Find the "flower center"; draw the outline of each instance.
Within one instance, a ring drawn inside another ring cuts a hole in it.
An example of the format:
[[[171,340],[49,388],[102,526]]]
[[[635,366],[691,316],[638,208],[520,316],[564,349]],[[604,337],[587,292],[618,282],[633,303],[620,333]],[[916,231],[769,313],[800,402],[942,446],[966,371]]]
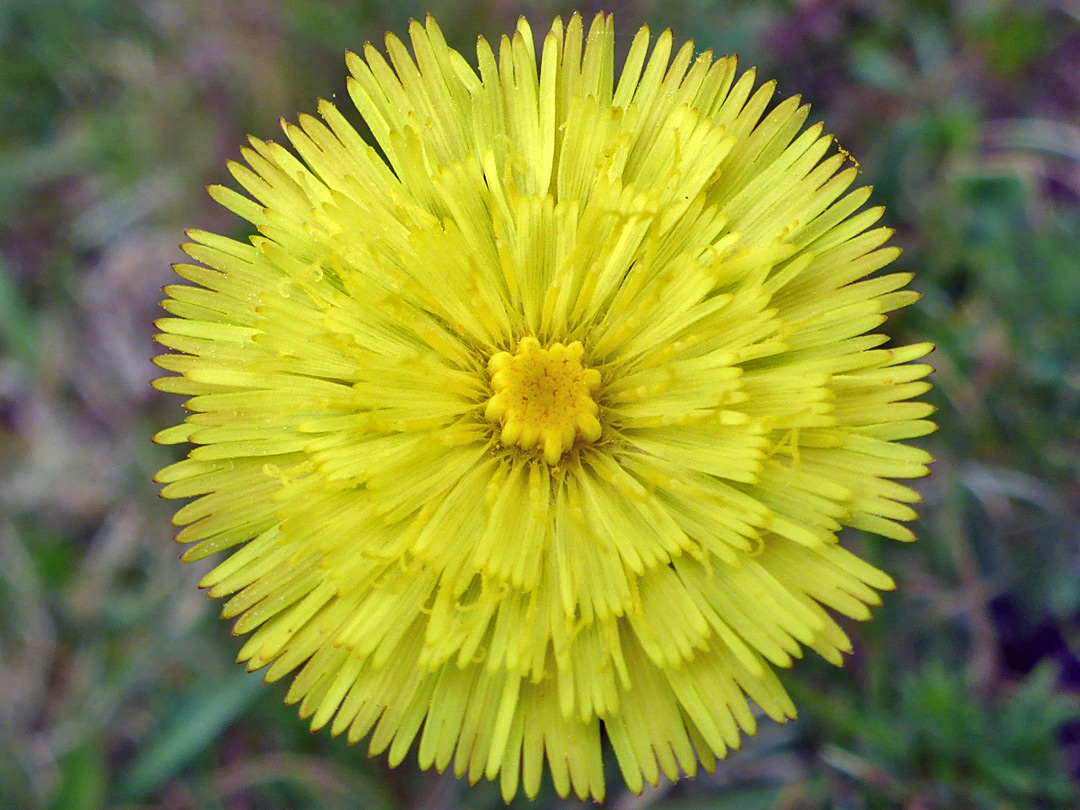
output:
[[[525,337],[520,342],[514,355],[501,351],[490,358],[488,366],[494,393],[485,406],[485,419],[502,425],[500,440],[506,446],[515,445],[526,450],[541,448],[548,465],[555,465],[579,437],[586,442],[596,441],[601,436],[601,426],[597,417],[598,407],[592,396],[599,390],[601,378],[599,372],[582,366],[583,345],[576,341],[567,345],[555,343],[545,350],[534,337]]]

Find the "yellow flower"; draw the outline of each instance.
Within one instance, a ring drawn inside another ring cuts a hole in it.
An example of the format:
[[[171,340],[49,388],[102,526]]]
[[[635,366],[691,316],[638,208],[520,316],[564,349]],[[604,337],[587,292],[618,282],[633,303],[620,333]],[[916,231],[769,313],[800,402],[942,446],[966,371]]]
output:
[[[546,764],[558,794],[604,797],[601,737],[606,735],[629,788],[709,767],[757,726],[750,699],[777,722],[796,712],[774,673],[808,647],[838,665],[851,644],[826,608],[859,620],[894,581],[837,543],[843,525],[907,541],[917,493],[893,480],[926,475],[929,455],[898,441],[929,433],[931,406],[911,400],[927,391],[926,344],[882,349],[884,313],[915,301],[905,273],[868,277],[897,256],[864,187],[848,191],[857,174],[794,96],[768,108],[775,87],[687,43],[672,56],[672,35],[639,31],[615,82],[612,18],[598,15],[585,35],[580,17],[553,24],[538,62],[527,22],[494,50],[480,38],[477,70],[447,45],[433,19],[410,27],[412,52],[388,35],[389,64],[372,46],[348,57],[350,95],[382,152],[367,144],[332,102],[284,127],[293,149],[253,139],[231,172],[248,196],[215,186],[211,196],[258,228],[248,244],[193,230],[180,285],[167,288],[158,365],[173,373],[156,386],[188,396],[189,417],[156,440],[195,444],[188,457],[157,474],[167,498],[195,498],[175,514],[187,561],[234,549],[203,581],[247,640],[238,657],[273,681],[299,668],[287,697],[312,722],[399,763],[416,740],[420,765],[501,781],[503,797],[536,796]]]

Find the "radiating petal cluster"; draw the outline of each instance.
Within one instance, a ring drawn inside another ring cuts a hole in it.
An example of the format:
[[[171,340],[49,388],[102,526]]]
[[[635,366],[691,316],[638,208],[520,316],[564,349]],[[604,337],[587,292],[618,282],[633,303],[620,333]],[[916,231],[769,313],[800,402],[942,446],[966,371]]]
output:
[[[837,665],[851,645],[830,612],[864,620],[893,580],[837,543],[844,525],[907,541],[918,495],[895,480],[926,475],[929,455],[901,442],[930,432],[922,345],[885,349],[884,313],[913,302],[908,273],[873,275],[898,255],[851,167],[795,96],[773,103],[774,88],[734,62],[639,30],[616,77],[612,18],[598,15],[586,32],[580,17],[553,24],[538,59],[527,22],[493,48],[479,39],[475,67],[447,45],[433,19],[410,27],[411,51],[397,38],[348,56],[349,92],[379,151],[329,102],[284,128],[292,148],[253,139],[230,171],[244,193],[214,186],[213,198],[256,227],[249,242],[193,230],[178,274],[190,283],[166,288],[161,389],[187,396],[188,417],[156,440],[194,445],[187,458],[158,473],[165,497],[193,499],[175,514],[188,561],[232,550],[203,581],[247,640],[239,657],[272,681],[295,671],[288,698],[310,722],[399,762],[415,744],[420,765],[501,781],[503,796],[536,795],[546,769],[558,793],[604,798],[601,740],[606,736],[630,789],[712,766],[758,722],[749,701],[779,722],[796,712],[774,673],[810,648]]]

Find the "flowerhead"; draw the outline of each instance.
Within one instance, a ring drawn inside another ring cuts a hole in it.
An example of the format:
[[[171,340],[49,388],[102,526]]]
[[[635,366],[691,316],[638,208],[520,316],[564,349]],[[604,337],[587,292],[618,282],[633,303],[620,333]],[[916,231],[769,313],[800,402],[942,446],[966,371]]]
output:
[[[245,194],[214,186],[213,198],[258,229],[248,243],[194,230],[185,249],[196,262],[175,268],[191,284],[168,287],[159,341],[173,351],[156,359],[170,373],[157,387],[189,396],[185,423],[159,433],[158,442],[195,444],[187,458],[158,473],[165,497],[194,499],[175,514],[188,561],[232,550],[203,581],[247,640],[239,657],[272,681],[295,671],[288,697],[311,722],[400,762],[415,743],[421,765],[500,781],[504,797],[537,794],[545,765],[560,795],[604,797],[601,738],[607,736],[629,788],[709,767],[757,726],[750,702],[779,722],[796,712],[774,673],[810,648],[837,665],[851,645],[833,615],[864,619],[892,580],[837,542],[844,525],[907,541],[917,494],[896,480],[926,475],[928,454],[900,442],[931,432],[930,406],[912,400],[926,391],[925,344],[889,349],[878,332],[887,312],[913,302],[906,273],[875,274],[898,254],[851,168],[796,96],[771,105],[775,88],[723,59],[639,30],[616,78],[612,19],[599,14],[585,33],[580,16],[553,23],[538,60],[527,22],[494,50],[481,38],[475,67],[446,44],[434,20],[410,25],[411,52],[396,38],[348,57],[349,93],[381,153],[329,102],[284,128],[292,148],[254,139],[230,170]]]

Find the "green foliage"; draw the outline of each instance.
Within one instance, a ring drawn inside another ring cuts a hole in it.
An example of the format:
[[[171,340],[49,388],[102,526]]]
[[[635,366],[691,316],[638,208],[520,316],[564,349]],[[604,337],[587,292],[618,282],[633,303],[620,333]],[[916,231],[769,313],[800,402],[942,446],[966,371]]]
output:
[[[192,683],[176,701],[176,705],[162,712],[160,727],[150,745],[140,750],[130,769],[121,781],[117,792],[122,800],[130,801],[142,799],[179,773],[201,752],[205,750],[252,702],[262,687],[261,678],[255,675],[234,675],[224,682]]]
[[[902,683],[898,718],[910,731],[898,735],[908,746],[897,767],[930,779],[954,801],[968,800],[973,806],[990,808],[1004,805],[1072,807],[1078,797],[1059,760],[1057,736],[1065,722],[1080,718],[1080,704],[1055,694],[1055,674],[1048,668],[1032,675],[1015,694],[999,704],[972,701],[972,688],[962,674],[936,665]]]
[[[825,744],[820,760],[857,787],[871,807],[909,806],[913,803],[959,810],[994,810],[998,808],[1073,808],[1080,796],[1063,765],[1058,736],[1066,723],[1080,719],[1080,700],[1056,693],[1056,674],[1049,666],[1036,671],[1010,694],[994,699],[979,696],[966,673],[936,662],[881,689],[850,700],[850,695],[817,698],[806,694],[810,722],[843,732]]]
[[[50,810],[98,810],[105,807],[108,769],[100,741],[91,737],[80,747],[68,753],[60,763],[60,786],[50,805]]]

